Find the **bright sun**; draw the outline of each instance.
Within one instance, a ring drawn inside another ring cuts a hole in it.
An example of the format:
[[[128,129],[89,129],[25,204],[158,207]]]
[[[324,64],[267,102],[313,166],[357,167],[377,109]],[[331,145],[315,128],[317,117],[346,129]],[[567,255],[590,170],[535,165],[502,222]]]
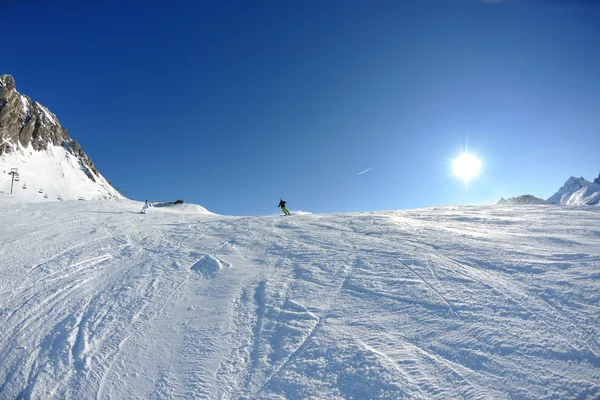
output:
[[[452,167],[454,175],[461,179],[467,183],[472,179],[478,175],[481,168],[481,161],[475,156],[466,152],[465,152],[455,159],[454,158]]]

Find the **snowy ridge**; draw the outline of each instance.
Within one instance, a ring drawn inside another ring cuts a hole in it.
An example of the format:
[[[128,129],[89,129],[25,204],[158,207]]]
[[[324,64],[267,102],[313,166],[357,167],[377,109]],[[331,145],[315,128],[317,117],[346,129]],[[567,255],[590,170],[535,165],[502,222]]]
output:
[[[45,117],[50,123],[54,125],[58,125],[59,124],[57,119],[55,115],[48,110],[48,109],[38,102],[36,100],[35,104],[40,108],[43,113]]]
[[[564,205],[597,205],[600,201],[600,185],[590,182],[583,178],[570,177],[565,183],[554,195],[547,199],[548,203]]]
[[[229,217],[156,207],[141,215],[141,203],[126,201],[26,203],[0,197],[0,388],[0,398],[155,399],[460,399],[591,399],[600,397],[600,207],[566,208],[551,206],[442,207],[418,210],[322,215],[317,214],[261,217]]]

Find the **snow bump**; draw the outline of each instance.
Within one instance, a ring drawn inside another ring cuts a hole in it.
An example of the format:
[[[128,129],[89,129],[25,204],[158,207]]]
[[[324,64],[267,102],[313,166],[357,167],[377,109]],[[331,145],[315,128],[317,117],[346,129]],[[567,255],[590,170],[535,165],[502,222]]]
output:
[[[196,263],[191,266],[191,270],[200,274],[206,277],[214,277],[217,273],[225,268],[230,268],[231,264],[213,255],[206,254],[199,259]]]

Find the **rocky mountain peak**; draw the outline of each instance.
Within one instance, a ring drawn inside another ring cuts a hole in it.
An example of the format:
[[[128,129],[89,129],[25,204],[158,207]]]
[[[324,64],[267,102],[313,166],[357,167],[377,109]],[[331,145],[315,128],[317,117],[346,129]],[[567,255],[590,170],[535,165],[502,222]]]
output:
[[[68,132],[60,123],[57,116],[40,103],[17,91],[14,77],[6,75],[0,75],[0,162],[3,156],[22,154],[34,155],[46,151],[53,153],[58,148],[71,154],[76,161],[73,168],[82,170],[89,180],[103,187],[102,191],[111,194],[116,193],[99,173],[90,158],[85,153],[79,144],[71,138]]]
[[[598,187],[591,182],[581,177],[579,178],[571,176],[557,192],[546,201],[549,203],[564,205],[593,205],[598,204],[600,196],[600,191]]]
[[[599,175],[593,182],[598,185],[600,185],[600,172]]]
[[[584,187],[588,187],[591,183],[584,178],[582,177],[578,178],[573,176],[571,176],[565,183],[562,188],[563,189],[567,189],[576,190],[580,189]]]
[[[66,129],[60,125],[56,116],[38,102],[34,102],[28,97],[17,92],[15,82],[12,76],[3,74],[0,78],[0,155],[14,151],[19,147],[27,148],[31,145],[35,151],[46,150],[49,145],[60,146],[65,142],[72,141]]]

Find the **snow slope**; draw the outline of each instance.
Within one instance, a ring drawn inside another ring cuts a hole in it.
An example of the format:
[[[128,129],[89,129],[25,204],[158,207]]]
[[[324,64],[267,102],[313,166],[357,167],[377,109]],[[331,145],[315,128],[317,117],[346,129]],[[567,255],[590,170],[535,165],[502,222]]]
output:
[[[62,147],[49,145],[47,151],[34,151],[31,147],[27,149],[20,147],[16,148],[12,153],[0,155],[0,193],[9,194],[13,185],[13,197],[28,202],[39,202],[63,200],[94,199],[124,199],[102,176],[95,177],[96,182],[92,181],[86,174],[80,164],[78,158]],[[18,168],[19,180],[12,184],[11,168]]]
[[[346,214],[257,217],[227,217],[190,210],[152,208],[147,216],[139,214],[141,203],[94,201],[78,202],[24,203],[0,196],[0,399],[16,399],[537,399],[598,399],[600,395],[600,208],[536,206],[441,207],[417,210]]]
[[[570,177],[565,183],[554,195],[547,199],[547,202],[555,204],[566,205],[575,205],[579,206],[584,205],[596,205],[600,203],[600,185],[590,182],[583,178]]]

